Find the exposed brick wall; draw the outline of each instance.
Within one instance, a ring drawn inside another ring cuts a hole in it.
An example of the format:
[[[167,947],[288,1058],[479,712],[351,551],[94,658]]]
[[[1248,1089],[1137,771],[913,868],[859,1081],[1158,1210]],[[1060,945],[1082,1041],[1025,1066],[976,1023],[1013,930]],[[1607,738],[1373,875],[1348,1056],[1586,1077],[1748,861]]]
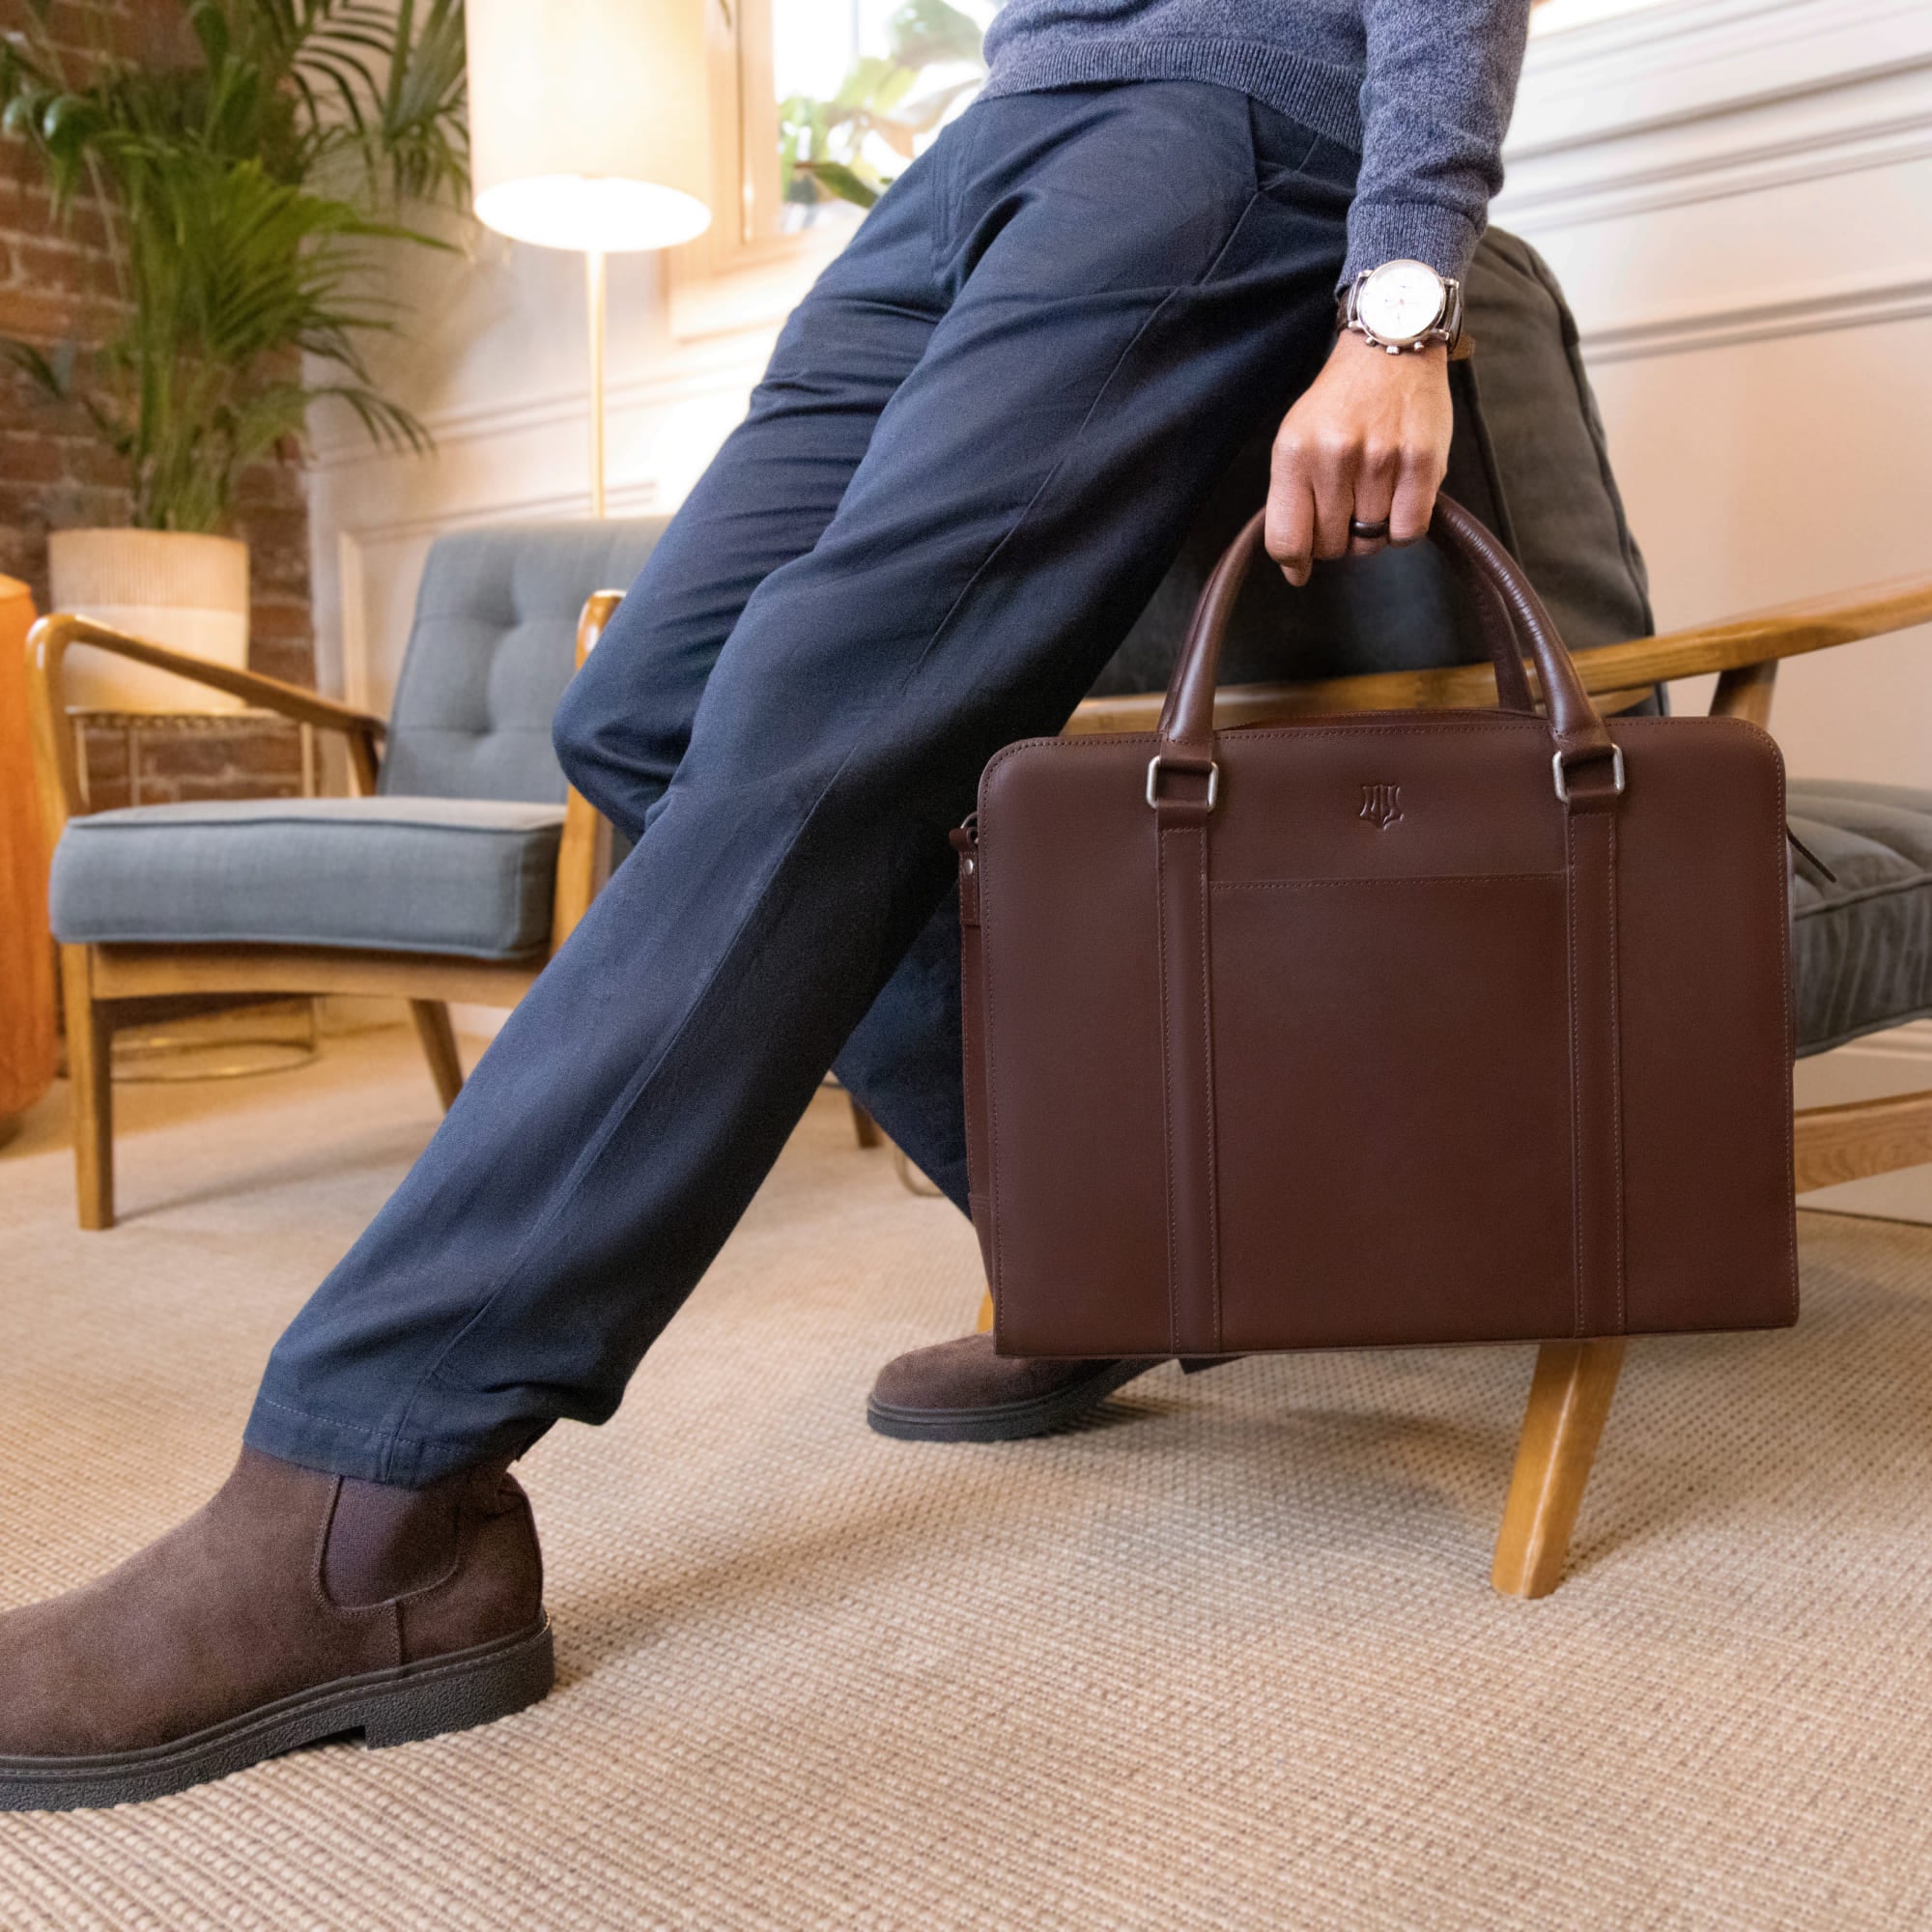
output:
[[[224,718],[184,728],[182,721],[156,721],[128,729],[96,726],[87,730],[85,751],[88,804],[92,810],[114,810],[125,806],[298,795],[301,788],[300,740],[297,728],[279,720]]]
[[[46,534],[49,528],[125,523],[128,499],[115,461],[80,413],[53,407],[29,378],[10,364],[0,369],[0,572],[27,581],[41,609],[47,609]],[[57,222],[35,161],[18,142],[0,138],[0,333],[50,350],[65,340],[96,341],[113,314],[115,299],[103,211],[86,199]],[[251,662],[255,668],[291,682],[314,683],[306,483],[298,463],[256,464],[242,480],[237,531],[250,545]],[[292,729],[241,723],[213,731],[139,733],[135,749],[142,802],[292,793],[300,781],[298,741]],[[128,803],[127,744],[121,732],[90,734],[89,762],[97,809]],[[109,10],[144,41],[177,29],[182,12],[173,0],[113,0]],[[56,8],[55,29],[75,45],[86,41],[79,6]]]

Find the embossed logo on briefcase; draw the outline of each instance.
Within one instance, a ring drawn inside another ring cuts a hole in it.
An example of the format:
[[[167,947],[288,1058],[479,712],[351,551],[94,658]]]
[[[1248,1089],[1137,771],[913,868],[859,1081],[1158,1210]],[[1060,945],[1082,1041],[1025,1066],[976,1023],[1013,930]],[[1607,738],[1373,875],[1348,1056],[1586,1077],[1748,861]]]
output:
[[[1362,804],[1358,816],[1385,831],[1404,818],[1400,785],[1393,783],[1365,783],[1362,787]]]

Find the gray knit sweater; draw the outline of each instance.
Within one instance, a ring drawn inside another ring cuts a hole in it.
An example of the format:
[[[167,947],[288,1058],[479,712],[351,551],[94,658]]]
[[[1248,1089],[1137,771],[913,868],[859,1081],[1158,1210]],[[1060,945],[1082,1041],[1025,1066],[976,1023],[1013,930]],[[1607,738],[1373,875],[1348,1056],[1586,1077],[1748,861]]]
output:
[[[1094,82],[1183,79],[1220,84],[1251,94],[1300,123],[1358,151],[1363,158],[1350,216],[1346,279],[1389,258],[1418,258],[1445,275],[1461,275],[1473,250],[1502,174],[1498,151],[1508,124],[1525,43],[1530,0],[1005,0],[985,37],[989,96]]]

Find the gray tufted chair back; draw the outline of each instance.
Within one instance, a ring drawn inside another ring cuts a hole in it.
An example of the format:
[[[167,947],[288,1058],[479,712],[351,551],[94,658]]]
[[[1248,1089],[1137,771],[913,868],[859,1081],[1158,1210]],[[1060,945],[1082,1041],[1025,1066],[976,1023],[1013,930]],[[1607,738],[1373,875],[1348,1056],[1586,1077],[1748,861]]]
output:
[[[574,669],[576,630],[583,600],[596,589],[627,589],[641,569],[668,520],[652,518],[500,526],[448,534],[435,541],[427,560],[396,695],[378,787],[384,794],[562,804],[567,784],[552,747],[551,719]]]

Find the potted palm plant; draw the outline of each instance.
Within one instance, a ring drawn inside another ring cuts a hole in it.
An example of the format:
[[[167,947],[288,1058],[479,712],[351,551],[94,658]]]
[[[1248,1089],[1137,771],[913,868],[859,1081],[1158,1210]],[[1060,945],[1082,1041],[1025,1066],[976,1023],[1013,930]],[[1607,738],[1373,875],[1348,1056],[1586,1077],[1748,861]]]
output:
[[[346,408],[377,440],[419,449],[427,444],[421,423],[375,386],[364,355],[371,338],[397,322],[381,290],[380,251],[388,244],[446,246],[420,219],[421,205],[443,197],[460,207],[466,183],[462,0],[185,0],[165,13],[85,5],[91,43],[76,53],[52,31],[53,0],[22,0],[23,24],[0,41],[0,128],[25,142],[63,218],[90,198],[105,216],[115,286],[105,325],[88,344],[0,343],[56,405],[84,412],[126,473],[130,528],[56,531],[49,542],[54,602],[199,654],[246,663],[247,553],[232,533],[239,483],[251,462],[303,444],[313,410]],[[173,708],[179,681],[99,658],[81,671],[80,701],[115,708]]]

